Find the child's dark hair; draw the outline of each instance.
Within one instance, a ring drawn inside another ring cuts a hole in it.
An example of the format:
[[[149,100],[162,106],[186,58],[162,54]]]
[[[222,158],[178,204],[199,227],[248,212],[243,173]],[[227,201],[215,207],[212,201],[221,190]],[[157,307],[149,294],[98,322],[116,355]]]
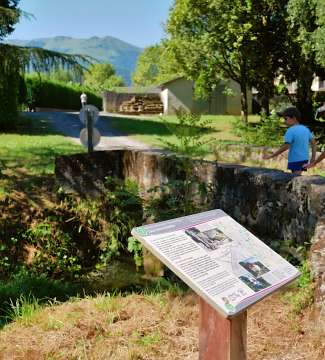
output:
[[[285,118],[286,117],[295,118],[299,121],[301,121],[301,114],[299,110],[295,107],[290,107],[280,112],[277,112],[277,115]]]

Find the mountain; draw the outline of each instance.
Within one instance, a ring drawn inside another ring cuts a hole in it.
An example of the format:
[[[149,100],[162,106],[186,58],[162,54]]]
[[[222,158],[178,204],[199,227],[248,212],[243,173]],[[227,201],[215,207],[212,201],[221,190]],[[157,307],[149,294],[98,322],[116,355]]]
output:
[[[102,38],[98,37],[92,37],[88,39],[79,39],[62,36],[57,36],[50,38],[43,38],[28,40],[10,40],[7,42],[19,46],[34,47],[38,47],[50,50],[68,53],[69,54],[77,54],[88,55],[102,62],[107,61],[113,65],[118,75],[122,76],[129,85],[131,81],[131,75],[135,68],[138,56],[142,51],[142,49],[113,37],[107,36]]]

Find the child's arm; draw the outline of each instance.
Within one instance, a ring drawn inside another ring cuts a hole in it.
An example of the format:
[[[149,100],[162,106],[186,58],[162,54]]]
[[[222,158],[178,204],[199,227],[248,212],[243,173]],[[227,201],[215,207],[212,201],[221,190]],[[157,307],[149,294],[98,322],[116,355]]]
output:
[[[307,167],[307,169],[315,166],[324,159],[325,159],[325,150],[323,153],[319,155],[317,159],[304,166],[306,169]]]
[[[282,145],[278,150],[273,153],[268,155],[266,154],[263,155],[263,159],[268,160],[266,159],[270,159],[279,155],[284,152],[290,148],[290,144],[286,143]]]
[[[313,137],[310,142],[312,150],[312,155],[310,161],[310,163],[313,163],[315,161],[316,155],[316,151],[317,149],[316,148],[317,142]]]

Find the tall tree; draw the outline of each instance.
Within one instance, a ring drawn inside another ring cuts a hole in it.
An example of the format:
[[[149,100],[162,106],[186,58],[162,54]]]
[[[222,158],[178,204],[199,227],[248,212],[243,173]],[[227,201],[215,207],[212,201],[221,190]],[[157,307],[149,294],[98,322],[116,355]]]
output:
[[[18,6],[20,0],[0,0],[0,129],[5,129],[11,125],[17,114],[17,109],[19,93],[19,88],[21,80],[21,73],[28,68],[38,71],[48,71],[54,68],[59,68],[72,69],[78,73],[82,73],[83,67],[79,64],[89,62],[86,57],[79,55],[70,55],[57,52],[34,48],[21,47],[5,44],[1,41],[13,31],[15,26],[21,17],[22,13]]]
[[[274,96],[275,92],[274,79],[280,74],[280,70],[283,65],[283,60],[286,54],[286,42],[287,24],[286,20],[287,14],[287,6],[288,0],[252,0],[252,10],[251,15],[252,31],[256,40],[250,42],[250,48],[249,53],[252,75],[252,84],[258,91],[263,110],[269,115],[269,100]]]
[[[317,23],[316,12],[316,0],[289,0],[288,5],[288,18],[287,16],[288,27],[286,45],[287,51],[283,62],[283,66],[282,70],[288,82],[297,81],[297,91],[295,99],[295,105],[299,108],[302,113],[302,118],[305,123],[312,122],[314,118],[313,113],[312,93],[311,86],[315,75],[319,70],[316,60],[316,55],[314,37],[319,30]]]
[[[315,0],[316,2],[316,21],[318,26],[314,33],[314,39],[316,55],[316,60],[321,66],[325,67],[325,1],[323,0]]]
[[[241,102],[243,119],[247,121],[248,106],[247,101],[247,91],[252,82],[252,69],[250,56],[251,43],[256,41],[252,27],[252,0],[176,0],[175,4],[171,11],[167,26],[167,30],[171,36],[171,45],[178,61],[184,73],[201,85],[205,84],[203,90],[211,91],[221,79],[231,79],[240,84],[241,92]]]
[[[247,89],[253,86],[259,91],[265,110],[269,111],[268,101],[274,94],[274,80],[281,67],[285,51],[287,4],[288,0],[176,0],[167,25],[167,29],[171,36],[171,43],[179,63],[185,74],[192,78],[203,92],[208,92],[212,90],[220,79],[231,79],[239,83],[241,88],[242,112],[247,121]]]

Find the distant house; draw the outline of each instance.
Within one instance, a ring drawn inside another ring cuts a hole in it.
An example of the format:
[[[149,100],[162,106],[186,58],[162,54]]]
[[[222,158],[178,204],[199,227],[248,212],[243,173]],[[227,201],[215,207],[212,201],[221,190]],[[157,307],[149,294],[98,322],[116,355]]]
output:
[[[314,76],[311,87],[312,92],[324,92],[325,90],[325,80],[323,77],[319,76]],[[287,83],[284,79],[283,81],[280,76],[274,80],[274,84],[277,85],[281,83],[281,80],[286,85],[288,92],[289,95],[293,95],[297,93],[298,84],[295,80],[295,82]]]
[[[194,92],[194,82],[183,77],[179,77],[162,84],[156,87],[127,87],[115,88],[114,91],[106,91],[103,95],[103,110],[106,112],[120,112],[121,106],[123,102],[128,101],[135,97],[141,97],[160,98],[163,105],[163,114],[168,115],[175,114],[175,109],[183,109],[190,112],[194,112],[204,114],[216,114],[241,115],[241,109],[240,88],[239,84],[231,80],[228,82],[227,87],[231,89],[234,95],[225,95],[226,86],[225,82],[220,81],[213,92],[208,99],[196,99]],[[252,93],[248,90],[248,112],[251,113],[252,103]]]
[[[182,108],[189,111],[204,114],[219,114],[240,115],[241,111],[241,107],[240,88],[239,84],[231,80],[228,82],[227,87],[231,89],[234,95],[230,96],[225,94],[226,86],[225,82],[220,81],[216,88],[208,99],[196,99],[194,93],[194,82],[182,77],[180,77],[164,83],[159,86],[161,90],[160,96],[164,107],[164,114],[167,115],[174,114],[176,109]],[[248,91],[248,112],[251,113],[252,95],[251,91]]]

